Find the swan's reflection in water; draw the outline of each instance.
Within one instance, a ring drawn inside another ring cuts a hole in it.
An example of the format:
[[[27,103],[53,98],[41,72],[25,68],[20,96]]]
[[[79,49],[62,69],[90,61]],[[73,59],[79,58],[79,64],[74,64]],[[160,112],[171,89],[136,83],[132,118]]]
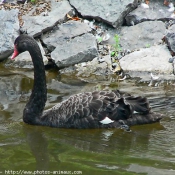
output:
[[[37,127],[23,126],[24,134],[25,132],[27,142],[30,148],[33,155],[34,155],[36,162],[36,170],[48,170],[49,166],[49,159],[48,148],[48,144],[47,140],[44,136],[44,133]]]
[[[25,138],[36,161],[35,166],[36,170],[77,170],[78,165],[79,169],[85,173],[93,171],[95,169],[99,174],[103,170],[108,170],[112,173],[130,171],[132,163],[135,158],[135,163],[140,163],[146,161],[145,155],[149,152],[150,138],[153,133],[165,130],[164,129],[163,126],[158,123],[157,124],[147,125],[146,127],[140,126],[132,128],[134,130],[130,133],[124,132],[123,130],[117,129],[110,129],[105,130],[101,129],[87,130],[78,130],[60,129],[45,127],[32,126],[24,124],[23,126],[23,130],[25,134]],[[156,159],[151,162],[157,161],[160,165],[162,162],[162,160]],[[152,166],[152,164],[148,162],[148,166]],[[131,172],[134,170],[132,168]]]

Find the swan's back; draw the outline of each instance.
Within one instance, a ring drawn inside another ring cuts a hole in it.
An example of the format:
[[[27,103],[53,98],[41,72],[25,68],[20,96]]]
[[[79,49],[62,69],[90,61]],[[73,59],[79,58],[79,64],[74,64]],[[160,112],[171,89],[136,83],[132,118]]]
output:
[[[141,122],[149,123],[155,122],[158,118],[150,112],[149,102],[148,104],[147,98],[139,96],[135,97],[128,94],[122,93],[117,90],[112,92],[108,91],[98,91],[81,93],[71,96],[66,100],[50,109],[45,111],[42,116],[40,120],[40,124],[54,127],[67,128],[100,128],[120,127],[121,123],[121,120],[126,122],[129,121],[129,125],[132,125],[132,118],[134,123],[140,122],[139,124],[145,124]],[[153,115],[153,118],[150,118],[150,115]],[[139,121],[136,120],[139,116]],[[149,119],[146,122],[145,119]]]

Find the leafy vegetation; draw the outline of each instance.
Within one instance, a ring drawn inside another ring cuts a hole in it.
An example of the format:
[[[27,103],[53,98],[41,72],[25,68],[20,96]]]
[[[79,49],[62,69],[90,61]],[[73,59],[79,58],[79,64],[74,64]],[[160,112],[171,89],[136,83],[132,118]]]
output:
[[[31,0],[31,3],[35,4],[36,2],[37,4],[37,0]]]
[[[117,57],[119,52],[122,50],[120,44],[120,40],[119,35],[116,34],[114,37],[115,43],[112,48],[113,48],[113,51],[111,53],[111,57]]]
[[[146,44],[145,46],[146,48],[150,48],[152,46],[150,44]]]
[[[102,42],[103,40],[103,38],[101,37],[98,38],[98,43]]]

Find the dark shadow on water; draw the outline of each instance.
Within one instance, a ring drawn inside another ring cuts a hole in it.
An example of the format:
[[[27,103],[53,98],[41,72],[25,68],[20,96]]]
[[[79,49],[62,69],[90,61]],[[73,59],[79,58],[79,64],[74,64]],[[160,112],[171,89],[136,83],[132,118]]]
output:
[[[23,129],[26,136],[26,140],[31,150],[31,151],[35,158],[36,162],[36,170],[48,170],[49,166],[49,162],[48,147],[48,143],[42,132],[40,128],[35,126],[25,126],[27,125],[23,126]]]
[[[104,155],[109,158],[108,163],[113,162],[113,159],[115,159],[115,164],[120,166],[120,159],[123,158],[127,160],[127,154],[136,151],[138,154],[148,150],[150,134],[164,129],[162,125],[158,123],[155,124],[139,126],[132,127],[132,132],[126,132],[122,130],[118,129],[96,129],[78,130],[51,128],[48,127],[32,126],[24,124],[23,129],[27,143],[36,161],[36,170],[64,170],[65,163],[67,162],[68,165],[67,170],[75,169],[76,167],[74,163],[81,167],[84,163],[93,164],[92,167],[96,164],[102,164],[107,161],[104,159]],[[83,172],[87,170],[83,168]],[[78,161],[78,158],[83,159]],[[123,172],[125,168],[121,169]],[[95,159],[92,162],[91,159]],[[81,170],[81,168],[78,169]]]

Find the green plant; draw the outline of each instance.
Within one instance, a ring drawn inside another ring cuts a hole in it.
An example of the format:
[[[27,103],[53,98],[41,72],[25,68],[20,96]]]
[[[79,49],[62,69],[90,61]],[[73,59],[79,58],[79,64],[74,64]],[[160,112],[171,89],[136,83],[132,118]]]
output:
[[[35,4],[37,1],[38,0],[31,0],[31,3]]]
[[[98,39],[98,43],[102,42],[103,41],[102,37],[99,37]]]
[[[115,44],[112,46],[113,50],[111,53],[111,57],[117,57],[119,52],[122,50],[120,44],[120,40],[119,35],[115,34],[117,35],[114,36]]]
[[[146,44],[145,46],[146,48],[150,48],[152,46],[150,44]]]

